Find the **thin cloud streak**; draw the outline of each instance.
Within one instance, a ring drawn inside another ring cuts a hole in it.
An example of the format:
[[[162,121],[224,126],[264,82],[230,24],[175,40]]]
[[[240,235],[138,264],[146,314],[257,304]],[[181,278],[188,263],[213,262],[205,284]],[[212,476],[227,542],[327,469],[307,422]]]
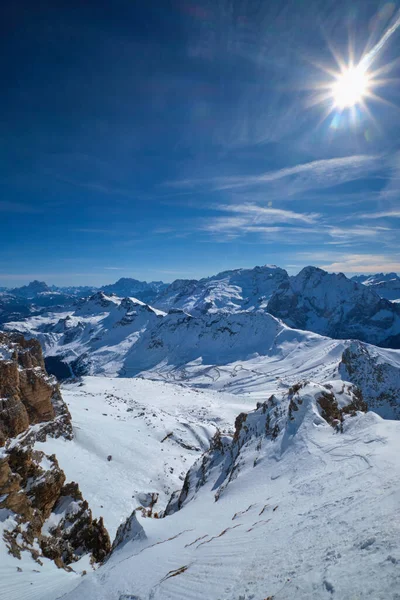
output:
[[[216,208],[222,211],[242,214],[248,216],[254,217],[258,221],[266,221],[271,224],[278,223],[305,222],[309,224],[316,223],[321,215],[318,213],[298,213],[293,211],[280,209],[262,207],[251,203],[243,203],[245,204],[229,205],[220,205]]]
[[[263,184],[274,184],[289,179],[294,181],[299,191],[315,188],[324,188],[359,179],[367,174],[369,175],[383,168],[382,157],[374,155],[354,155],[346,157],[318,160],[275,171],[270,171],[256,176],[252,175],[217,177],[206,179],[188,179],[171,182],[166,182],[166,186],[177,187],[210,187],[215,191],[220,191],[255,186]]]
[[[363,219],[369,219],[392,218],[400,218],[400,210],[396,210],[398,211],[385,211],[360,215],[359,214],[358,218]]]

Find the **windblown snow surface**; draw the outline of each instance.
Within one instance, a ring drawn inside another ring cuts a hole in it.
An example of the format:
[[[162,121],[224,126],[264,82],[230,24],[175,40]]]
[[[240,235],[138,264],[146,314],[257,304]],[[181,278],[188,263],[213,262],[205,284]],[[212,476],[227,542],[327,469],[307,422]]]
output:
[[[64,597],[69,600],[198,599],[331,599],[394,599],[400,596],[400,524],[398,520],[400,466],[398,460],[400,423],[383,420],[374,413],[358,413],[345,419],[341,434],[322,418],[316,399],[322,388],[315,384],[308,384],[300,394],[301,402],[293,419],[286,422],[275,440],[265,435],[266,416],[261,408],[249,415],[244,432],[237,440],[222,440],[223,450],[214,452],[208,460],[200,460],[191,472],[188,487],[190,493],[181,510],[161,520],[139,518],[146,535],[117,547],[107,562],[97,572],[84,578],[76,589]],[[334,381],[329,388],[340,394],[345,387]]]
[[[400,426],[400,410],[400,351],[379,349],[364,343],[330,339],[310,332],[292,329],[263,311],[193,316],[174,310],[167,315],[133,299],[120,299],[102,294],[82,303],[74,312],[37,317],[19,325],[40,336],[50,354],[68,356],[69,360],[88,354],[88,363],[96,375],[133,374],[133,378],[86,376],[61,388],[71,413],[75,440],[50,439],[36,446],[48,454],[55,453],[68,479],[77,481],[95,516],[103,516],[112,537],[137,506],[147,507],[156,498],[153,512],[163,512],[172,493],[176,507],[179,490],[191,484],[179,510],[161,519],[145,517],[140,509],[135,514],[146,535],[125,539],[95,573],[89,565],[74,564],[72,573],[58,570],[49,560],[41,566],[24,556],[20,562],[2,552],[0,559],[0,597],[9,600],[158,600],[307,600],[400,600],[399,474]],[[327,421],[317,400],[320,393],[334,393],[340,408],[349,398],[351,383],[359,386],[374,412],[345,415],[342,432]],[[275,397],[272,418],[281,424],[275,436],[266,435],[266,415],[256,403],[265,403],[272,393]],[[299,381],[305,381],[293,420],[287,417],[291,392]],[[218,428],[221,432],[223,453],[205,454]],[[237,440],[232,439],[235,420],[240,413],[250,413]],[[0,514],[0,530],[7,526],[10,514]]]

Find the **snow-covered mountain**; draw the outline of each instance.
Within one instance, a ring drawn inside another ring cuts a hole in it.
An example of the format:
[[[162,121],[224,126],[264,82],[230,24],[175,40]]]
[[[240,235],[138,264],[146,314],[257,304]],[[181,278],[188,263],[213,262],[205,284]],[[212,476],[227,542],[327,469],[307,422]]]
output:
[[[392,525],[397,510],[399,422],[383,421],[375,412],[364,414],[366,401],[384,418],[399,418],[400,351],[376,348],[360,342],[341,341],[290,328],[262,310],[192,316],[176,310],[166,314],[138,301],[98,293],[77,305],[72,313],[38,316],[31,319],[52,348],[68,348],[72,359],[86,345],[88,365],[97,369],[129,368],[130,359],[137,368],[148,368],[137,378],[84,377],[64,385],[62,392],[71,414],[75,437],[71,440],[48,438],[34,447],[47,456],[55,455],[68,480],[77,481],[96,518],[101,517],[112,537],[117,533],[111,554],[97,573],[78,562],[70,573],[34,563],[23,551],[21,559],[0,557],[0,592],[9,600],[54,600],[76,587],[66,598],[96,600],[203,599],[276,598],[280,600],[358,597],[364,600],[363,588],[374,597],[386,598],[397,581],[398,536]],[[259,570],[260,556],[268,568]]]
[[[288,280],[288,275],[285,270],[273,265],[260,266],[252,269],[240,269],[223,272],[211,277],[198,280],[177,280],[167,287],[154,301],[155,306],[167,311],[174,307],[193,314],[223,310],[230,312],[241,310],[250,310],[265,307],[273,292],[284,282]]]
[[[361,391],[370,408],[384,418],[391,419],[400,419],[400,352],[396,351],[378,348],[358,342],[352,342],[343,353],[339,369],[340,376],[345,380],[353,382]]]
[[[36,316],[21,322],[8,323],[5,327],[40,339],[47,359],[57,357],[69,366],[75,375],[92,374],[134,376],[143,371],[163,373],[182,368],[195,361],[204,368],[236,363],[261,356],[282,357],[304,344],[319,345],[332,344],[311,333],[291,329],[263,310],[249,311],[206,313],[193,316],[177,309],[165,313],[133,298],[122,299],[99,292],[89,298],[81,301],[73,311]]]
[[[0,324],[20,319],[30,315],[35,312],[33,308],[25,299],[14,296],[5,291],[0,293]]]
[[[123,297],[134,297],[142,301],[149,303],[153,301],[168,285],[160,281],[147,283],[131,278],[120,278],[116,283],[103,286],[99,289],[108,295],[114,294]]]
[[[381,273],[367,276],[366,275],[354,276],[352,280],[370,287],[376,291],[382,298],[393,301],[400,301],[400,277],[395,273],[391,273],[385,274]]]
[[[0,324],[9,321],[22,319],[29,315],[37,315],[47,309],[60,310],[65,307],[72,307],[76,299],[76,295],[55,289],[51,289],[43,282],[33,281],[29,285],[0,292]]]
[[[73,311],[35,316],[22,322],[9,323],[5,327],[37,338],[43,346],[48,370],[62,378],[85,375],[134,377],[138,375],[151,379],[184,382],[197,387],[217,389],[226,392],[253,394],[257,399],[266,393],[275,393],[284,386],[288,387],[302,377],[322,382],[334,378],[341,378],[354,383],[361,387],[367,401],[382,417],[399,418],[400,378],[400,351],[379,348],[360,342],[336,340],[306,331],[291,328],[263,310],[248,311],[205,313],[193,316],[175,308],[165,313],[133,298],[122,299],[99,292],[89,298],[81,300]]]
[[[100,289],[87,286],[73,286],[65,287],[49,286],[44,282],[40,282],[35,280],[26,286],[0,291],[0,323],[22,319],[26,316],[42,314],[46,309],[54,311],[70,310],[76,303],[97,293]],[[109,295],[116,294],[122,297],[129,297],[134,296],[146,302],[151,302],[160,294],[167,285],[161,282],[154,282],[148,283],[128,278],[122,278],[114,284],[103,286],[102,290]]]
[[[358,283],[362,283],[365,285],[375,285],[379,283],[385,283],[399,278],[397,274],[393,272],[389,273],[381,273],[366,275],[358,275],[351,277],[352,280]]]
[[[23,297],[27,299],[31,299],[38,295],[39,293],[48,292],[50,291],[50,289],[45,282],[41,282],[37,280],[34,280],[27,285],[11,289],[10,292],[11,294],[19,297]]]
[[[259,404],[255,411],[238,416],[233,437],[216,433],[210,450],[190,469],[180,492],[173,497],[165,519],[144,518],[137,511],[121,529],[109,559],[98,571],[83,578],[75,590],[66,595],[66,600],[121,600],[246,599],[302,600],[395,598],[399,583],[400,541],[395,523],[400,496],[398,485],[400,470],[398,458],[400,423],[382,420],[375,413],[364,413],[365,407],[358,393],[349,385],[332,382],[325,385],[302,384]]]
[[[330,274],[316,267],[306,267],[297,275],[284,282],[271,298],[267,308],[270,313],[282,319],[290,326],[312,331],[335,338],[353,338],[386,347],[400,348],[400,307],[382,298],[370,287],[351,281],[342,274]]]
[[[91,296],[70,295],[66,292],[54,290],[39,291],[34,298],[17,297],[3,292],[0,296],[0,318],[3,323],[23,320],[28,315],[47,317],[45,311],[79,315],[79,307],[85,305],[85,318],[90,316],[90,307],[94,307],[92,318],[97,321],[95,304],[91,299],[101,293],[108,298],[130,298],[134,302],[140,301],[165,314],[180,310],[193,317],[221,314],[231,315],[240,312],[266,311],[281,319],[291,327],[299,328],[335,338],[353,338],[387,347],[400,347],[400,306],[379,297],[379,287],[392,285],[394,291],[400,282],[389,277],[380,276],[362,283],[348,279],[343,274],[335,275],[314,267],[307,267],[294,277],[289,277],[286,271],[275,266],[264,266],[251,269],[239,269],[225,272],[200,280],[177,280],[168,286],[160,282],[147,283],[127,278],[123,278]],[[37,281],[25,287],[33,290],[42,285]],[[29,334],[29,325],[26,321],[24,331]],[[68,328],[72,330],[70,321]],[[61,319],[66,317],[60,314]]]

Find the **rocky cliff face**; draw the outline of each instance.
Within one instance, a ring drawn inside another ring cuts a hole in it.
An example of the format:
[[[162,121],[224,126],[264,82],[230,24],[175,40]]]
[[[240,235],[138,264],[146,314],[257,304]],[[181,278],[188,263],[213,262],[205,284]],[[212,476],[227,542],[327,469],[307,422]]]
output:
[[[49,456],[33,448],[35,441],[43,441],[49,436],[72,438],[73,434],[70,415],[60,393],[57,383],[46,374],[40,344],[35,340],[26,340],[20,335],[1,333],[0,338],[0,447],[0,509],[5,517],[4,541],[10,553],[19,559],[22,551],[29,551],[38,563],[41,557],[51,558],[59,567],[66,567],[86,554],[91,554],[93,561],[102,561],[110,550],[110,539],[101,519],[93,520],[91,512],[76,483],[65,484],[66,478],[54,455]]]
[[[383,418],[396,420],[400,419],[400,370],[398,362],[398,352],[392,350],[378,351],[372,346],[355,341],[343,352],[339,368],[342,379],[350,381],[360,388],[369,407]]]
[[[356,339],[380,346],[391,348],[400,348],[400,307],[379,296],[372,288],[347,279],[343,274],[330,274],[316,267],[306,267],[296,276],[283,283],[270,299],[267,310],[276,317],[280,318],[291,327],[308,330],[337,339]]]
[[[61,397],[58,385],[54,379],[48,376],[45,370],[41,347],[37,340],[25,340],[22,335],[0,333],[0,446],[4,446],[7,439],[12,438],[26,431],[30,425],[41,424],[37,429],[36,436],[40,437],[45,431],[57,437],[61,435],[72,437],[72,429],[70,416],[68,410]]]

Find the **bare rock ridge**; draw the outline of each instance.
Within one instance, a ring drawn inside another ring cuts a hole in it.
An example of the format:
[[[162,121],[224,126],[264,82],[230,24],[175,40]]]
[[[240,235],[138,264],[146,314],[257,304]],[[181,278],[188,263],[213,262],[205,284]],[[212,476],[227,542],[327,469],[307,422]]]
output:
[[[44,441],[48,436],[72,438],[73,433],[69,411],[62,398],[56,381],[46,374],[40,344],[35,340],[25,340],[22,335],[0,334],[0,447],[0,507],[6,516],[4,541],[10,553],[19,559],[22,551],[29,551],[34,559],[39,562],[44,557],[53,560],[58,567],[64,567],[78,560],[85,554],[90,554],[93,561],[102,561],[111,550],[110,540],[101,518],[95,520],[76,483],[66,483],[66,477],[55,457],[33,449],[35,441]]]

